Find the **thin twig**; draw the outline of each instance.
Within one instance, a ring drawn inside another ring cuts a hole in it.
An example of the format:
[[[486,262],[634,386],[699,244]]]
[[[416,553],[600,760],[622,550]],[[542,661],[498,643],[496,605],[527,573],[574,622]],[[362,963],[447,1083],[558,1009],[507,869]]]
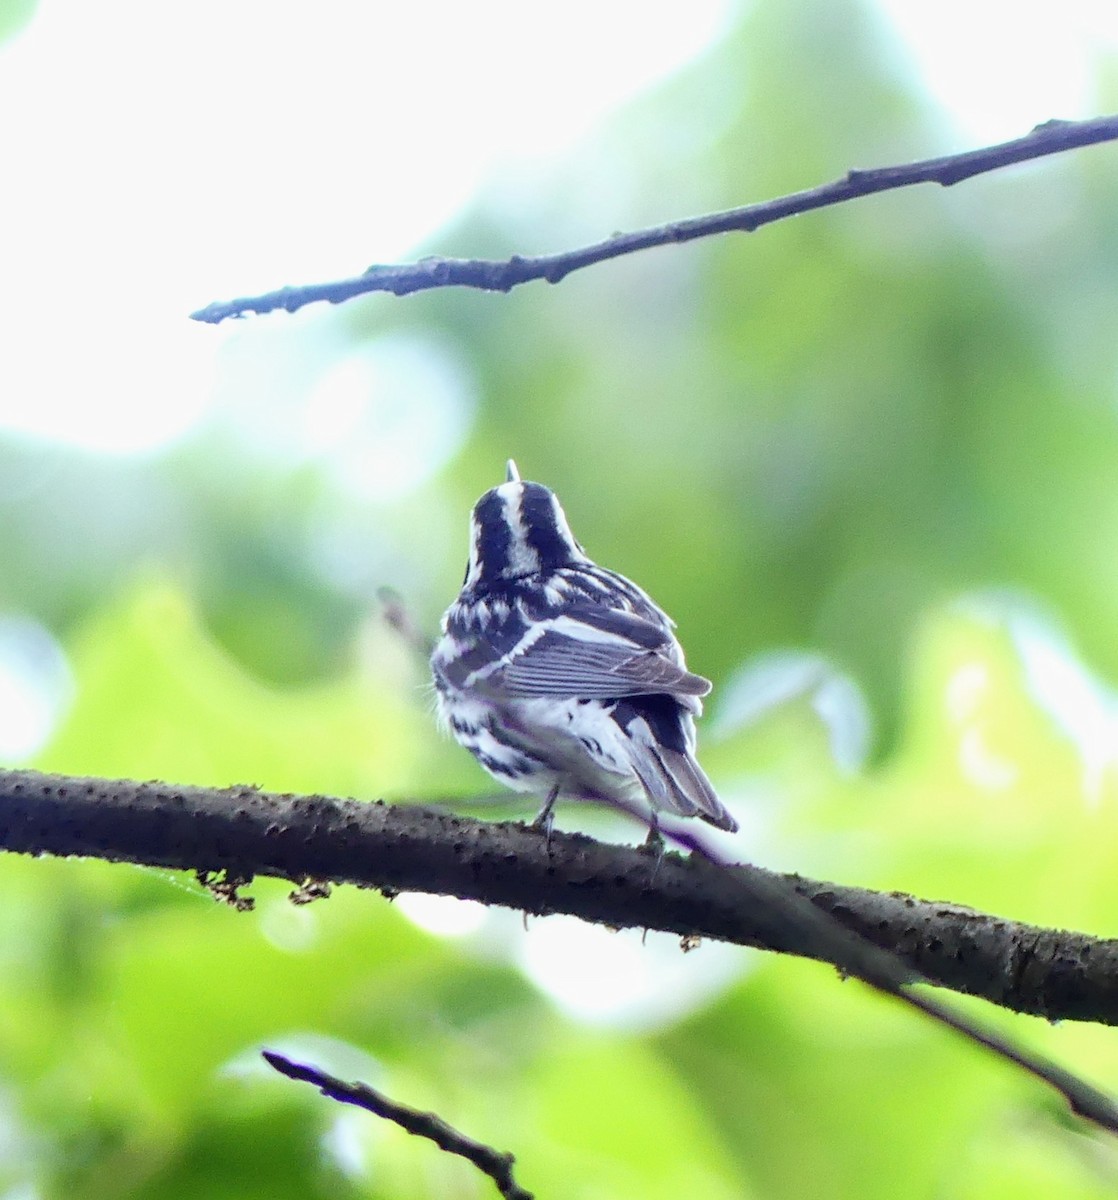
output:
[[[1118,114],[1079,121],[1049,120],[1018,139],[961,153],[875,169],[850,171],[840,180],[774,199],[615,236],[596,244],[564,252],[538,256],[514,256],[506,261],[428,257],[411,264],[376,264],[357,277],[324,283],[282,288],[263,295],[213,303],[191,314],[192,319],[215,324],[228,318],[283,309],[291,313],[316,300],[339,303],[370,292],[390,292],[398,296],[433,288],[458,287],[505,292],[523,283],[542,279],[554,284],[578,269],[646,249],[731,232],[752,232],[765,225],[796,215],[877,193],[928,182],[948,186],[1006,166],[1118,138]]]
[[[512,1170],[515,1160],[511,1153],[502,1153],[459,1132],[434,1113],[417,1110],[394,1101],[362,1082],[347,1083],[315,1067],[296,1063],[275,1052],[264,1050],[262,1056],[277,1071],[290,1078],[311,1083],[329,1098],[357,1106],[395,1123],[411,1134],[430,1139],[442,1150],[465,1158],[493,1180],[501,1195],[509,1200],[533,1200],[533,1194],[520,1187],[514,1179]]]
[[[781,876],[740,871],[703,840],[692,837],[688,831],[673,832],[673,839],[696,852],[718,873],[714,885],[771,923],[774,931],[793,931],[810,947],[810,957],[824,958],[879,992],[891,996],[1027,1072],[1062,1095],[1073,1112],[1109,1131],[1118,1134],[1118,1104],[1108,1095],[1045,1056],[1020,1047],[1013,1040],[977,1020],[960,1013],[937,998],[909,990],[913,984],[929,982],[914,973],[896,953],[889,952],[847,928],[802,896]]]
[[[382,587],[377,590],[377,598],[380,603],[383,619],[409,649],[426,665],[434,649],[434,641],[425,634],[398,592],[389,587]]]

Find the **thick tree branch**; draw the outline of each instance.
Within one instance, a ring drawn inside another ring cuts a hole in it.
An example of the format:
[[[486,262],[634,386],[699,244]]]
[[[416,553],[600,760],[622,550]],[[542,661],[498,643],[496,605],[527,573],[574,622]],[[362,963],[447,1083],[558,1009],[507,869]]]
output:
[[[958,908],[826,885],[719,861],[685,834],[679,838],[699,850],[688,858],[598,843],[580,835],[546,835],[521,824],[487,824],[424,808],[263,793],[251,787],[218,790],[42,775],[34,772],[0,772],[0,848],[31,853],[75,854],[195,870],[216,895],[242,909],[252,904],[237,891],[257,874],[278,875],[300,883],[293,899],[299,902],[324,893],[323,880],[454,895],[539,913],[564,912],[616,926],[639,926],[733,941],[829,961],[1013,1063],[1059,1091],[1075,1113],[1118,1134],[1118,1105],[1083,1079],[908,986],[914,982],[938,982],[1048,1016],[1077,1016],[1089,981],[1102,996],[1106,1019],[1112,1019],[1114,972],[1097,977],[1097,963],[1113,959],[1115,945],[1087,937],[1015,926],[1001,954],[982,954],[981,940],[963,932],[974,922],[1005,934],[1007,923]],[[1076,987],[1055,970],[1022,991],[1021,937],[1034,948],[1045,937],[1075,944]],[[868,925],[859,909],[871,897],[887,915]],[[1056,979],[1057,998],[1071,996],[1071,1011],[1052,1008],[1049,980]],[[955,968],[967,960],[972,970],[960,972],[942,961],[945,940],[953,944]],[[936,932],[917,942],[918,913]]]
[[[777,890],[793,891],[868,941],[893,953],[929,982],[1042,1017],[1118,1024],[1118,941],[1019,923],[951,904],[780,875],[747,865],[724,869],[700,858],[668,854],[659,862],[646,850],[600,843],[582,835],[554,832],[550,840],[521,824],[484,822],[428,808],[267,793],[248,787],[213,789],[47,775],[28,771],[0,771],[0,848],[25,853],[83,856],[221,874],[233,881],[266,874],[295,881],[328,880],[391,891],[410,890],[458,896],[538,914],[565,913],[609,926],[657,929],[834,961],[835,954],[800,923],[774,919],[762,901]],[[743,907],[741,885],[762,902]]]
[[[849,171],[845,177],[828,184],[768,201],[614,236],[600,243],[560,253],[530,257],[517,255],[507,260],[475,260],[429,257],[412,264],[373,266],[359,276],[325,283],[281,288],[267,294],[211,304],[191,314],[192,319],[215,324],[228,318],[283,309],[292,312],[316,300],[337,303],[371,292],[386,291],[399,296],[438,287],[459,287],[506,292],[523,283],[541,279],[553,284],[584,267],[649,248],[731,232],[751,232],[784,218],[880,192],[932,181],[944,187],[1005,166],[1118,138],[1118,115],[1079,121],[1050,120],[1020,138],[967,152],[882,168]]]
[[[450,1126],[435,1113],[416,1110],[392,1100],[380,1092],[361,1082],[347,1083],[315,1067],[296,1063],[274,1052],[266,1050],[261,1054],[274,1069],[290,1078],[314,1084],[328,1098],[360,1107],[397,1124],[411,1134],[429,1139],[446,1152],[463,1157],[492,1179],[501,1195],[509,1200],[533,1200],[533,1194],[518,1186],[513,1175],[514,1156],[478,1142]]]

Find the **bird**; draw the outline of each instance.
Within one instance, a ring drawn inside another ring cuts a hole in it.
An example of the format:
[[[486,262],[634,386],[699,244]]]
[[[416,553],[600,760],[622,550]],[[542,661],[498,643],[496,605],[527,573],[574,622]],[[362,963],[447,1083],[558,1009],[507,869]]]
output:
[[[468,563],[460,593],[444,614],[430,662],[439,720],[495,780],[514,790],[544,798],[534,825],[551,832],[554,806],[559,798],[602,802],[645,817],[651,842],[659,839],[658,813],[701,818],[721,830],[736,831],[737,825],[697,761],[695,723],[712,683],[687,669],[671,618],[633,581],[592,561],[575,538],[555,492],[540,483],[522,481],[514,460],[507,461],[506,482],[487,491],[472,509]]]

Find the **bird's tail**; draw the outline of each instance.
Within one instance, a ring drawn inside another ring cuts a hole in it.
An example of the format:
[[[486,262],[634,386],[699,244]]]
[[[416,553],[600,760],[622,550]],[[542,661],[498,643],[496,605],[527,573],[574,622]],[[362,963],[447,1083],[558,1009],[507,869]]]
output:
[[[661,744],[645,746],[646,754],[633,755],[633,767],[654,809],[671,811],[683,816],[698,816],[720,829],[733,832],[739,828],[736,821],[719,799],[706,775],[691,753],[674,750]]]

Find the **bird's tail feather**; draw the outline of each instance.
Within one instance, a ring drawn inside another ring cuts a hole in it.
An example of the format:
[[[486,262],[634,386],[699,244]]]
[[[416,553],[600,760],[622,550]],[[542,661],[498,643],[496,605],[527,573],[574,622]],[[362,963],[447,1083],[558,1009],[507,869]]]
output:
[[[737,823],[719,799],[705,773],[691,754],[673,750],[662,745],[646,747],[651,753],[633,755],[633,767],[653,808],[667,810],[683,816],[698,816],[715,826],[733,833],[738,829]]]

